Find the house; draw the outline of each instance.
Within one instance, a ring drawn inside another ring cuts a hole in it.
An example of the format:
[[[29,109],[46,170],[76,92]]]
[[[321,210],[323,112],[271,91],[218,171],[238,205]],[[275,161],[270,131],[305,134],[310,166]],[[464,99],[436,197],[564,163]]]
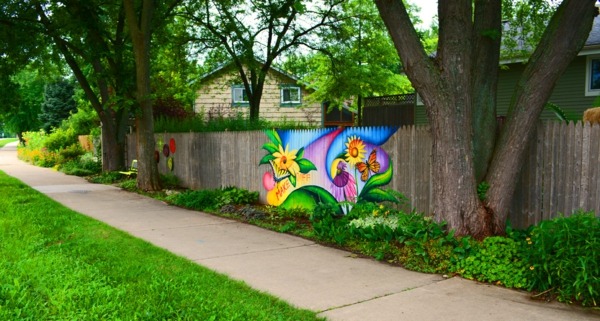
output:
[[[592,29],[584,46],[577,57],[572,61],[563,74],[558,80],[548,101],[564,110],[569,118],[581,120],[585,110],[596,105],[595,101],[600,95],[600,16],[594,18]],[[515,85],[525,68],[525,62],[505,62],[502,66],[507,67],[500,71],[499,76],[497,96],[497,105],[498,115],[506,115],[514,90]],[[558,118],[551,110],[544,110],[540,119],[549,120]]]
[[[584,46],[577,57],[573,60],[556,83],[548,102],[560,107],[565,113],[569,119],[581,120],[586,109],[593,107],[600,106],[600,103],[594,103],[600,95],[600,16],[594,18],[594,21],[591,32]],[[526,60],[513,60],[511,61],[501,61],[496,98],[498,116],[506,116],[515,87],[518,80],[525,68]],[[415,124],[424,124],[428,122],[424,106],[418,98],[415,110]],[[545,109],[539,118],[543,120],[558,120],[556,114],[549,109]]]
[[[351,108],[348,103],[344,102],[339,109],[335,107],[330,108],[330,102],[324,102],[323,105],[324,116],[323,121],[323,127],[350,127],[356,125],[356,111]]]
[[[323,107],[321,103],[307,102],[306,98],[309,92],[305,87],[299,84],[297,78],[275,67],[271,67],[267,74],[261,99],[259,117],[269,121],[291,121],[305,123],[311,126],[323,126]],[[216,117],[232,117],[240,113],[247,116],[249,112],[249,104],[246,92],[238,72],[233,62],[222,66],[203,76],[200,81],[201,85],[194,104],[194,111],[208,119]]]

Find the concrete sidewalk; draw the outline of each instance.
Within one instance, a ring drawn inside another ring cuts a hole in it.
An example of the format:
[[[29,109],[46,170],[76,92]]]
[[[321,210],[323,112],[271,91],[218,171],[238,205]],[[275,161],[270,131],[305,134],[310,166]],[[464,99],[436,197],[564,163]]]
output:
[[[111,186],[91,184],[81,178],[67,175],[48,169],[32,166],[17,160],[15,143],[0,149],[0,170],[20,180],[55,200],[76,211],[101,221],[235,279],[242,280],[254,288],[274,295],[296,306],[317,311],[329,320],[565,320],[600,320],[600,311],[569,306],[563,304],[532,301],[526,293],[455,278],[445,279],[439,275],[422,274],[387,265],[368,259],[356,258],[347,252],[318,245],[311,241],[194,211],[185,210]]]

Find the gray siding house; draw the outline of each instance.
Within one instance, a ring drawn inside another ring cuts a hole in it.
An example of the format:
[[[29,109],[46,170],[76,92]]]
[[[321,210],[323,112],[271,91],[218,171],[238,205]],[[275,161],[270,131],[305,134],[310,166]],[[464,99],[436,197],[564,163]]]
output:
[[[583,48],[575,59],[571,63],[557,82],[550,98],[548,102],[557,105],[567,113],[567,115],[576,119],[582,119],[584,110],[595,106],[594,102],[600,94],[600,16],[595,18],[591,32]],[[499,116],[506,115],[516,82],[523,71],[525,66],[523,62],[517,62],[504,64],[503,66],[508,68],[500,71],[499,77],[497,103]],[[545,110],[540,117],[543,119],[556,119],[556,116],[550,110]]]
[[[556,105],[563,109],[568,116],[574,119],[582,119],[585,110],[595,106],[594,102],[600,95],[600,16],[595,18],[591,32],[584,46],[577,57],[570,64],[556,84],[552,94],[548,102]],[[498,116],[505,116],[517,82],[525,67],[526,60],[515,62],[502,62],[500,68],[502,68],[499,74],[497,97],[497,110]],[[427,121],[424,106],[418,102],[415,109],[415,123],[424,125]],[[556,115],[550,110],[544,110],[541,116],[542,120],[553,120],[557,119]]]

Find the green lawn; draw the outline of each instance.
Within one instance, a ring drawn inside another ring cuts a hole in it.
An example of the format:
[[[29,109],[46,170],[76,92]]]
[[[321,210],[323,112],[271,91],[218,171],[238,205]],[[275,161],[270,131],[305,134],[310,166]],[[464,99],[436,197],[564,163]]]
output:
[[[0,139],[0,148],[4,147],[6,144],[17,141],[17,138],[3,138],[5,139]]]
[[[0,171],[0,320],[318,320],[314,312],[296,309],[274,297],[251,289],[243,283],[234,281],[191,262],[66,208]]]

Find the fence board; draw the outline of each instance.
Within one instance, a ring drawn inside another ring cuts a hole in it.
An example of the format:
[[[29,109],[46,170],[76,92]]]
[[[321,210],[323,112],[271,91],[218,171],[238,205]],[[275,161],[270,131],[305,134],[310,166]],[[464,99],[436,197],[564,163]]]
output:
[[[591,143],[590,150],[590,166],[591,172],[589,176],[590,192],[590,206],[585,210],[594,210],[598,216],[600,213],[600,145],[600,126],[598,125],[592,126],[586,123],[586,126],[591,126],[590,130],[591,134],[590,143]]]
[[[527,154],[520,175],[509,217],[513,226],[522,228],[556,216],[560,212],[568,215],[578,208],[595,211],[600,217],[600,126],[565,124],[553,122],[540,124],[534,137],[527,150]],[[176,153],[172,155],[175,165],[172,173],[178,177],[182,186],[194,189],[202,189],[235,186],[259,192],[264,202],[266,193],[262,185],[262,176],[269,167],[259,163],[265,152],[260,148],[268,140],[263,131],[244,132],[157,134],[156,139],[166,143],[173,137],[177,144]],[[403,126],[383,146],[390,156],[393,164],[394,176],[389,187],[407,196],[410,202],[405,209],[414,209],[427,214],[432,213],[433,194],[432,165],[432,144],[429,129],[424,126]],[[129,164],[135,157],[135,135],[127,135],[126,159]],[[156,146],[161,153],[159,168],[161,173],[169,173],[161,146]]]
[[[590,137],[591,131],[589,126],[582,126],[582,143],[581,168],[581,174],[579,178],[579,182],[581,187],[579,198],[579,202],[578,207],[583,209],[589,207],[589,182],[588,178],[590,173]]]

